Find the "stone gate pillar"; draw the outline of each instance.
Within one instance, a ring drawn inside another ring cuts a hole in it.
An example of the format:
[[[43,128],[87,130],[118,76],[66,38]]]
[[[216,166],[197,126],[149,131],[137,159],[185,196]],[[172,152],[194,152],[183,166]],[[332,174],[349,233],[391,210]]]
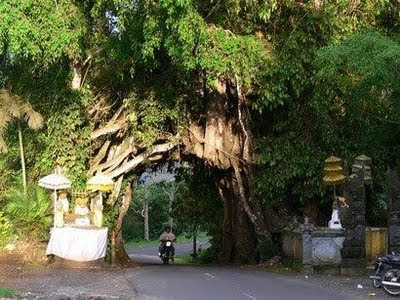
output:
[[[345,238],[341,252],[342,258],[342,273],[347,274],[365,268],[365,257],[366,253],[365,248],[365,229],[366,225],[365,218],[365,207],[366,201],[364,175],[361,169],[355,174],[351,175],[347,183],[343,186],[344,202],[340,206],[341,221],[343,229],[345,229]]]
[[[388,210],[388,252],[400,252],[400,181],[395,171],[389,168],[387,172],[388,176],[389,197]]]

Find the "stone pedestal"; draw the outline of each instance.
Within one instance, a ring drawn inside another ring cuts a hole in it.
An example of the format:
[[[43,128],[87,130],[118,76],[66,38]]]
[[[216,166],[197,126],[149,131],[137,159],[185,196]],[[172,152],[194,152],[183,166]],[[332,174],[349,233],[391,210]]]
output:
[[[356,269],[361,268],[365,268],[365,257],[366,253],[365,248],[365,230],[366,226],[365,219],[365,200],[366,202],[365,192],[364,175],[362,171],[360,171],[351,175],[348,181],[344,186],[343,193],[344,193],[345,203],[342,203],[340,209],[342,227],[345,229],[345,238],[341,252],[343,260],[342,263],[342,273],[349,273],[347,270],[353,266]]]
[[[303,243],[302,248],[302,254],[303,272],[307,274],[312,274],[313,272],[312,259],[312,233],[314,229],[314,227],[312,224],[308,223],[308,218],[306,218],[305,222],[302,226],[301,224],[302,240]]]

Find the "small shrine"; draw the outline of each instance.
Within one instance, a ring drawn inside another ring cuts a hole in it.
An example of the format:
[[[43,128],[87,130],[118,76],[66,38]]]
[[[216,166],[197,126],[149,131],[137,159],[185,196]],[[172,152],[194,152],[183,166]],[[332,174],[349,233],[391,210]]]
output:
[[[66,259],[76,261],[92,261],[104,258],[106,256],[108,229],[103,226],[103,197],[102,193],[113,189],[114,181],[110,178],[103,175],[97,175],[91,178],[87,183],[86,190],[82,191],[70,191],[71,183],[66,177],[58,174],[52,174],[43,178],[39,182],[39,186],[53,190],[54,224],[51,230],[49,243],[46,251],[47,255],[54,255]]]
[[[328,223],[328,227],[331,229],[341,229],[342,227],[339,216],[339,212],[336,194],[336,186],[342,184],[346,181],[347,177],[345,176],[344,171],[341,165],[342,161],[339,157],[331,156],[325,160],[324,172],[323,183],[327,185],[332,185],[334,189],[334,199],[332,207],[332,214],[331,219]]]

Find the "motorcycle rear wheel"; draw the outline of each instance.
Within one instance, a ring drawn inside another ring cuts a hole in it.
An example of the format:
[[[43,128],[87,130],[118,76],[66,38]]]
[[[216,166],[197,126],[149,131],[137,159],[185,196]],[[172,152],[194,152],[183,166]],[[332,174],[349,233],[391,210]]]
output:
[[[395,268],[389,269],[391,270],[386,271],[382,277],[382,282],[381,284],[384,291],[390,295],[395,296],[396,296],[400,295],[400,270]],[[399,286],[394,286],[389,284],[385,284],[384,282],[399,284]]]

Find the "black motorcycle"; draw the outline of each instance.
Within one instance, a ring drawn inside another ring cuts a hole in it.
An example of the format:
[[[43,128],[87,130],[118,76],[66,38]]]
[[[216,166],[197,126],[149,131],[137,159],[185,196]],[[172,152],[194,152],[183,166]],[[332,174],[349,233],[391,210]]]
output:
[[[387,255],[383,256],[379,256],[376,260],[374,264],[374,274],[369,277],[372,279],[372,285],[376,288],[380,288],[381,286],[382,277],[386,271],[388,271],[391,267],[390,262],[394,256],[395,255]]]
[[[167,240],[162,242],[161,252],[160,257],[163,262],[163,264],[169,264],[169,261],[172,257],[173,244],[171,240]]]
[[[384,291],[391,295],[400,295],[400,253],[393,253],[383,256],[379,256],[375,262],[374,275],[370,276],[372,283],[375,288],[383,287]]]

